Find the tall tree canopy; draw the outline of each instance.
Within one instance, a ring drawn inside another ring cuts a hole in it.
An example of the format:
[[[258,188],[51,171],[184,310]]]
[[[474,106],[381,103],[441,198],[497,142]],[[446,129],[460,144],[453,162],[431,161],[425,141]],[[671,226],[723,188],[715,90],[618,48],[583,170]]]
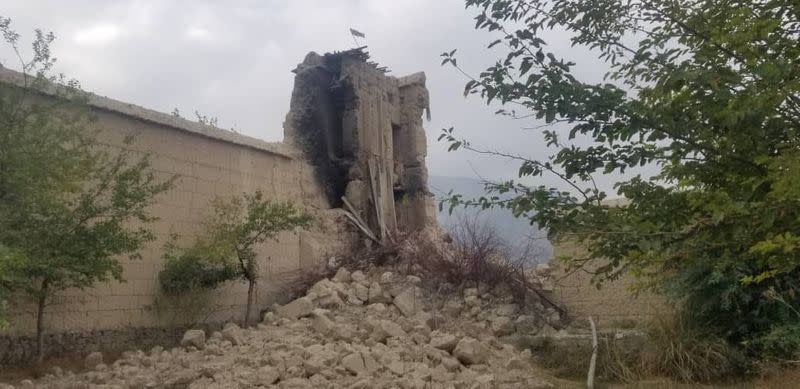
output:
[[[608,265],[598,269],[598,282],[632,270],[648,286],[664,290],[683,300],[694,317],[736,342],[755,350],[767,347],[757,340],[798,320],[800,269],[800,46],[800,2],[787,0],[736,1],[732,0],[553,0],[466,0],[467,7],[477,11],[476,26],[500,36],[490,46],[505,47],[503,58],[467,82],[465,92],[505,106],[500,114],[544,120],[543,139],[554,151],[544,159],[498,153],[461,139],[451,127],[440,136],[453,150],[461,148],[518,159],[520,179],[553,174],[568,184],[569,192],[512,181],[487,184],[488,197],[468,200],[453,194],[450,205],[503,206],[545,228],[552,239],[574,239],[589,250],[586,258],[571,258],[570,265],[579,266],[592,257],[608,258]],[[576,64],[549,50],[542,33],[548,29],[566,33],[574,46],[584,47],[609,67],[604,83],[585,82],[574,70]],[[648,164],[657,167],[658,175],[619,179],[613,195],[594,186],[596,175],[625,173]],[[609,206],[603,200],[621,195],[628,199],[627,206]],[[443,63],[459,67],[455,51],[443,54]],[[496,193],[514,193],[513,199],[500,201]]]

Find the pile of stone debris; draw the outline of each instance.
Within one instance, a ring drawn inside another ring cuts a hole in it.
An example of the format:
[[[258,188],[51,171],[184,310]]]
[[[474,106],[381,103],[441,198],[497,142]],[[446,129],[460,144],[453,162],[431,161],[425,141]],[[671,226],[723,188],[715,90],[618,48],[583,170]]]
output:
[[[266,313],[263,322],[256,327],[244,329],[230,323],[221,331],[208,335],[202,330],[188,330],[179,346],[167,351],[158,346],[148,351],[125,352],[120,359],[108,365],[102,363],[102,355],[94,353],[86,359],[88,372],[75,374],[58,369],[38,380],[20,382],[19,388],[256,388],[260,387],[307,388],[528,388],[554,387],[532,363],[529,351],[519,351],[499,338],[553,331],[552,325],[558,325],[558,316],[533,303],[533,308],[521,309],[503,288],[453,288],[451,293],[432,293],[417,276],[375,271],[369,275],[340,268],[333,278],[320,280],[302,297]]]

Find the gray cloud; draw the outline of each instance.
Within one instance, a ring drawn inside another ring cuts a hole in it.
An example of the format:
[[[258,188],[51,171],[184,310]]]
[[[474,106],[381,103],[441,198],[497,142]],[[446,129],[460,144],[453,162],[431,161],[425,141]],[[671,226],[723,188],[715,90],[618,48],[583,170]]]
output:
[[[287,111],[293,80],[290,71],[310,51],[324,52],[351,48],[354,44],[347,30],[350,26],[367,34],[366,43],[375,61],[389,67],[396,76],[425,70],[432,99],[433,120],[428,124],[430,174],[467,177],[512,178],[516,176],[517,163],[460,152],[448,153],[444,144],[435,141],[441,128],[455,126],[460,135],[497,149],[544,159],[548,152],[538,131],[525,131],[521,128],[538,124],[534,121],[517,121],[495,116],[496,106],[487,106],[476,98],[465,99],[462,94],[465,77],[450,67],[440,67],[440,52],[459,49],[459,63],[476,74],[503,54],[485,48],[495,37],[473,29],[472,11],[464,9],[463,0],[358,0],[336,1],[323,0],[247,1],[164,1],[40,0],[5,0],[3,13],[13,19],[15,28],[29,38],[35,26],[54,31],[58,38],[54,48],[59,59],[58,70],[81,81],[87,90],[168,113],[176,107],[189,118],[195,109],[218,118],[220,127],[233,127],[245,134],[271,141],[282,139],[282,122]],[[551,49],[579,62],[579,75],[600,82],[604,69],[589,62],[596,56],[571,48],[564,33],[550,32]],[[14,68],[12,53],[4,46],[0,48],[0,62]],[[550,178],[541,181],[546,185],[562,186]],[[612,181],[606,180],[600,183],[607,188]]]

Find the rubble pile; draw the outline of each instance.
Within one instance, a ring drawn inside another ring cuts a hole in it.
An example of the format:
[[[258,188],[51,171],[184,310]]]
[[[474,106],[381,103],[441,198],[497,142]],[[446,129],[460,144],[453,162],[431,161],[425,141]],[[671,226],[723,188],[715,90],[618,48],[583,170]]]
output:
[[[229,322],[221,331],[208,334],[202,330],[187,330],[179,346],[168,351],[157,346],[148,351],[130,351],[109,365],[104,364],[102,354],[93,353],[86,358],[87,372],[76,374],[57,369],[37,380],[19,382],[18,388],[359,388],[543,388],[554,387],[532,363],[530,351],[519,351],[501,338],[555,331],[559,316],[536,304],[516,304],[502,285],[492,289],[482,285],[472,288],[443,285],[433,291],[416,276],[376,271],[369,274],[340,268],[333,278],[320,280],[304,296],[269,311],[257,327],[243,328]]]

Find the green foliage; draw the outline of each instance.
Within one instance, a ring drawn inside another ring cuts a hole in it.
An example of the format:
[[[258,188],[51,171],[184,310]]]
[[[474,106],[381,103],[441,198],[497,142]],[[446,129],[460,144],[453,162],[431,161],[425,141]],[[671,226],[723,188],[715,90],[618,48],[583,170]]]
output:
[[[611,260],[595,277],[599,283],[629,271],[640,277],[643,286],[663,291],[687,303],[695,321],[709,325],[717,334],[756,353],[750,342],[797,318],[793,313],[800,305],[796,292],[800,275],[800,137],[800,66],[800,20],[796,3],[782,0],[711,2],[666,1],[466,0],[467,7],[477,10],[476,27],[500,35],[492,44],[507,48],[503,57],[466,84],[465,93],[505,105],[497,114],[544,121],[543,141],[554,151],[544,159],[492,152],[458,138],[450,128],[439,137],[452,148],[489,153],[518,161],[520,179],[552,175],[563,182],[568,191],[511,181],[486,185],[489,196],[470,200],[452,194],[450,206],[505,207],[546,229],[553,240],[571,239],[587,248],[588,256],[568,260],[576,268],[593,256]],[[549,50],[543,36],[548,29],[567,35],[574,46],[590,49],[608,68],[604,83],[583,82],[573,70],[576,64]],[[619,176],[615,194],[628,199],[627,205],[614,206],[603,203],[609,195],[595,185],[595,175]],[[621,178],[646,165],[658,169],[654,177]],[[455,50],[442,54],[443,63],[458,67]],[[514,195],[508,200],[498,198],[503,193]],[[783,303],[765,295],[778,296]]]
[[[197,288],[216,288],[219,284],[236,279],[245,280],[250,284],[245,322],[249,319],[249,311],[253,296],[254,287],[258,279],[259,262],[256,250],[258,245],[270,239],[276,239],[279,233],[299,227],[304,228],[310,225],[311,217],[293,206],[292,202],[278,202],[266,199],[260,190],[254,193],[236,196],[228,200],[216,198],[212,201],[213,212],[204,223],[204,233],[196,239],[192,246],[181,250],[169,245],[165,255],[166,260],[165,269],[160,272],[159,279],[165,293],[174,294],[185,293]]]
[[[218,255],[212,255],[214,249],[199,241],[191,248],[184,250],[177,249],[172,240],[167,246],[164,254],[165,262],[164,268],[159,274],[159,281],[166,295],[177,295],[199,289],[214,289],[221,284],[239,277],[239,273],[233,263],[220,261]]]
[[[767,358],[780,361],[791,360],[797,360],[800,354],[800,323],[787,323],[773,328],[767,333],[754,341],[754,346]]]
[[[0,87],[0,211],[0,242],[11,254],[0,256],[0,269],[5,275],[3,288],[25,293],[39,303],[39,333],[41,341],[41,315],[48,298],[59,291],[71,288],[85,288],[110,279],[122,280],[122,267],[118,260],[123,255],[138,259],[138,249],[155,238],[147,225],[157,219],[145,212],[156,196],[172,187],[172,180],[158,180],[146,156],[135,160],[129,151],[112,149],[95,141],[93,132],[89,130],[93,118],[86,102],[86,95],[75,81],[67,81],[61,76],[48,76],[55,59],[51,57],[49,47],[55,36],[37,30],[33,46],[34,55],[30,62],[23,61],[17,45],[19,35],[10,30],[10,19],[0,18],[0,28],[6,41],[18,55],[23,73],[23,86],[4,85]]]

